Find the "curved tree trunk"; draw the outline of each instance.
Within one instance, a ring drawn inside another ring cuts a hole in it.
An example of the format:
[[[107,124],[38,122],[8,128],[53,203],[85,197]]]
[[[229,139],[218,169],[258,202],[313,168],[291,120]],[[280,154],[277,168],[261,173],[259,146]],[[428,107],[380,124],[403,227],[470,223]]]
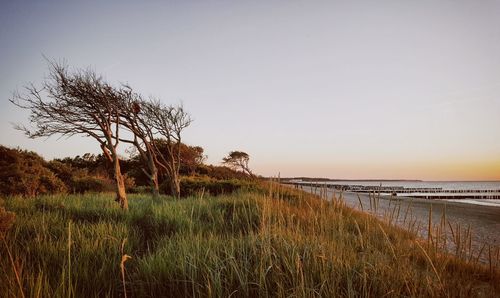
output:
[[[128,202],[126,194],[124,178],[121,172],[121,170],[119,160],[116,156],[113,161],[114,167],[114,173],[116,184],[116,201],[120,203],[120,206],[123,210],[128,211]]]

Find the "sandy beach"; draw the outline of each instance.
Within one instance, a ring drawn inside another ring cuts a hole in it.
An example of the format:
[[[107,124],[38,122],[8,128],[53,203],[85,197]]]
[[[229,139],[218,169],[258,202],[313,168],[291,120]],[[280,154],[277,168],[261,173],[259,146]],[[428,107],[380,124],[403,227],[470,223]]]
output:
[[[494,206],[485,206],[467,203],[446,201],[444,200],[432,200],[403,197],[380,196],[378,200],[376,209],[374,201],[370,205],[370,198],[368,194],[343,192],[342,195],[343,199],[347,205],[356,209],[371,213],[381,218],[387,218],[392,216],[395,223],[400,226],[407,228],[410,220],[415,222],[415,226],[419,236],[427,240],[430,210],[432,207],[432,217],[431,221],[433,226],[439,225],[444,215],[446,222],[446,231],[449,242],[448,248],[453,252],[454,247],[452,239],[451,230],[450,226],[456,230],[458,224],[464,232],[470,225],[471,233],[471,243],[473,251],[478,253],[484,245],[496,246],[500,245],[500,207]],[[319,194],[319,189],[304,187],[302,190]],[[330,200],[334,194],[332,189],[327,189],[327,196]],[[340,192],[336,192],[336,197],[340,196]]]

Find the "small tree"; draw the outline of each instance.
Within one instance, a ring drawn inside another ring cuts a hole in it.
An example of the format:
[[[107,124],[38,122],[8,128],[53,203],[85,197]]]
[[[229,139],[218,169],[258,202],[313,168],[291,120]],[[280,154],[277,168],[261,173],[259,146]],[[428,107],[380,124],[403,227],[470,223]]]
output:
[[[183,130],[191,124],[192,120],[189,115],[182,106],[165,105],[158,101],[142,102],[142,107],[144,120],[147,126],[154,130],[154,133],[164,138],[164,146],[159,146],[161,142],[156,141],[152,142],[153,147],[155,151],[155,155],[158,166],[165,172],[170,185],[171,193],[176,197],[180,197],[180,178],[179,173],[180,167],[182,138],[181,137]],[[167,151],[162,153],[162,148]]]
[[[239,169],[244,173],[250,176],[250,177],[254,177],[254,175],[250,169],[248,165],[250,157],[249,156],[246,152],[240,151],[231,151],[228,155],[228,156],[223,158],[223,162],[221,162],[234,170],[238,170]]]
[[[148,107],[153,108],[155,107],[150,107],[151,104],[143,100],[139,94],[134,93],[130,93],[128,98],[124,102],[122,112],[120,118],[120,123],[130,131],[133,136],[133,140],[122,139],[122,141],[133,144],[138,152],[141,161],[144,166],[141,168],[144,174],[148,177],[154,197],[158,197],[159,193],[158,170],[157,166],[158,162],[154,145],[154,132],[149,119],[150,113],[144,113],[150,111]]]
[[[128,203],[125,188],[125,183],[120,167],[120,161],[117,151],[117,147],[119,143],[119,118],[123,101],[130,93],[130,89],[125,86],[114,88],[91,70],[80,70],[70,73],[67,66],[61,63],[49,62],[49,76],[38,89],[33,83],[26,87],[26,93],[22,95],[16,92],[10,101],[17,106],[30,111],[30,121],[36,128],[32,130],[22,126],[15,126],[25,132],[30,138],[47,137],[54,135],[68,136],[83,135],[92,137],[99,143],[104,155],[109,162],[113,164],[114,176],[116,184],[116,198],[123,210],[128,210]]]

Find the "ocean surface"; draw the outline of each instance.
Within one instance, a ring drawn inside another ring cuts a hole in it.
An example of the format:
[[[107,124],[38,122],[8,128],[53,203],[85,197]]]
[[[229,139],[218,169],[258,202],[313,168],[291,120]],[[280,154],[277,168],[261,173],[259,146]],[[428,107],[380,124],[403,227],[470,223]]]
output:
[[[399,186],[407,188],[441,188],[445,190],[472,190],[470,189],[479,190],[491,190],[493,189],[500,190],[500,181],[431,181],[377,181],[373,180],[367,181],[356,181],[350,180],[348,181],[331,181],[325,182],[326,184],[339,185],[351,185],[374,186]]]
[[[374,180],[366,181],[355,181],[351,180],[347,181],[338,180],[340,181],[314,182],[315,183],[322,183],[330,185],[345,185],[374,186],[393,187],[416,188],[442,188],[446,194],[446,190],[496,190],[500,193],[500,181],[386,181],[382,180],[378,181]],[[480,199],[463,197],[463,199],[446,199],[446,201],[488,206],[500,207],[500,199]],[[402,197],[409,196],[409,194],[398,194],[398,197]]]

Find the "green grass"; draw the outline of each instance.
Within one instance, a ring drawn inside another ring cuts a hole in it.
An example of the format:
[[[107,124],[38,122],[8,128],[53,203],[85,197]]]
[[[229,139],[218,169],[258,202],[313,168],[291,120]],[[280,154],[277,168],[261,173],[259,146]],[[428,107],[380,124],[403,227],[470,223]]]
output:
[[[147,195],[130,195],[130,213],[123,213],[110,194],[96,194],[61,196],[46,196],[31,200],[19,198],[5,198],[5,208],[17,214],[15,223],[0,246],[0,296],[13,297],[83,297],[124,296],[120,267],[121,255],[126,254],[132,257],[125,264],[126,290],[128,297],[189,296],[300,296],[317,296],[330,297],[343,296],[390,297],[411,296],[492,297],[500,295],[500,275],[496,269],[492,270],[479,264],[471,264],[427,247],[424,241],[418,242],[414,235],[362,213],[346,207],[338,200],[327,202],[297,190],[274,188],[217,197],[193,197],[177,200],[167,197],[155,201]]]

